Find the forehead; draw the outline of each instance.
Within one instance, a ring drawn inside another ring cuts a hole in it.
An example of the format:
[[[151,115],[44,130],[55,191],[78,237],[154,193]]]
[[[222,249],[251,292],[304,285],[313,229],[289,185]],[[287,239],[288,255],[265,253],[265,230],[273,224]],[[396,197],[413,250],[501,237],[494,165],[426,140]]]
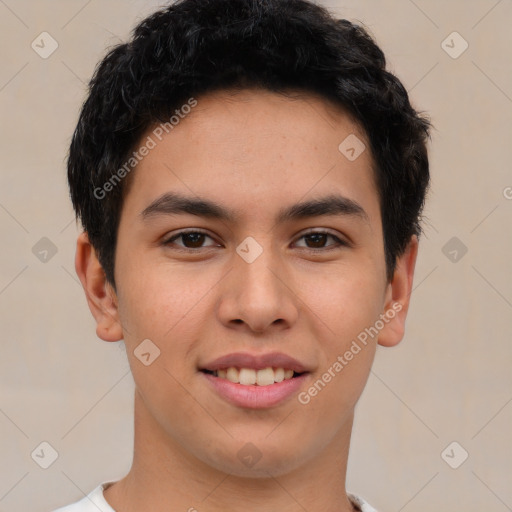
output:
[[[171,126],[153,125],[142,138],[142,142],[151,138],[155,147],[140,161],[131,177],[129,199],[133,202],[135,194],[140,211],[162,194],[169,191],[209,198],[218,203],[229,205],[229,210],[242,212],[250,209],[253,215],[259,213],[259,209],[271,210],[276,206],[282,211],[284,197],[297,200],[310,196],[338,193],[357,202],[369,195],[378,202],[378,195],[374,180],[373,162],[366,135],[358,123],[339,105],[327,99],[300,91],[288,91],[284,94],[258,89],[246,89],[213,92],[196,98],[197,104]],[[355,148],[358,152],[365,148],[356,159],[348,158],[344,152],[347,148],[346,140],[361,144]]]
[[[362,140],[366,141],[367,137],[359,122],[342,105],[315,93],[299,90],[289,90],[278,92],[256,87],[245,89],[230,89],[211,92],[197,98],[197,105],[190,113],[179,120],[182,132],[184,128],[196,131],[203,139],[207,133],[210,140],[221,139],[230,134],[232,142],[242,138],[246,135],[257,135],[268,142],[276,141],[273,137],[278,134],[280,143],[284,140],[293,139],[297,142],[299,137],[317,142],[321,138],[328,143],[329,133],[337,138],[342,130],[356,134]],[[153,127],[148,133],[155,131]]]

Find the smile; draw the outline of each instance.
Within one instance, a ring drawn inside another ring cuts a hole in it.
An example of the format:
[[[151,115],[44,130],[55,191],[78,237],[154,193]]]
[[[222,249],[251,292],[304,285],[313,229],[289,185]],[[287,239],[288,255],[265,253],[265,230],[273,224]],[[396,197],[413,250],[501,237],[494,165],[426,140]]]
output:
[[[212,371],[206,369],[202,371],[218,378],[228,380],[229,382],[236,383],[247,386],[253,385],[260,386],[267,386],[287,380],[291,379],[302,374],[291,369],[287,369],[280,367],[276,368],[270,367],[258,370],[250,368],[243,368],[229,367],[224,369],[220,369]]]
[[[213,391],[215,395],[234,406],[246,409],[266,409],[284,404],[289,399],[297,395],[306,385],[306,380],[312,375],[308,372],[299,374],[291,370],[285,370],[281,368],[266,368],[259,370],[232,367],[213,371],[201,370],[198,374],[204,377],[206,385]],[[230,376],[234,381],[229,380]]]

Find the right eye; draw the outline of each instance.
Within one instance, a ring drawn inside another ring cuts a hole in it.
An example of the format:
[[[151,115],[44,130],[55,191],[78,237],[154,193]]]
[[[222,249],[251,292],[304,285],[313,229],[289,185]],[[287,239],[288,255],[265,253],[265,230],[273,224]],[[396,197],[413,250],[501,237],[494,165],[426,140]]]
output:
[[[166,239],[163,243],[163,245],[168,246],[176,245],[175,240],[181,239],[183,245],[178,245],[178,247],[184,250],[189,251],[193,251],[197,249],[214,246],[215,244],[202,247],[206,237],[212,240],[214,239],[205,232],[196,230],[187,230],[185,231],[181,231]]]

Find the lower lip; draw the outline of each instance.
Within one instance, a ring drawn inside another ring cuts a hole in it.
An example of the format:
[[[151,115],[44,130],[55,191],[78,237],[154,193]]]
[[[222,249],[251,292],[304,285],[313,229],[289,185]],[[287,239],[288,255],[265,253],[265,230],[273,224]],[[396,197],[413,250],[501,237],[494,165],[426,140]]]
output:
[[[248,385],[244,385],[237,383],[233,383],[227,379],[216,377],[213,375],[201,372],[219,395],[234,405],[241,407],[254,409],[267,408],[277,405],[297,392],[304,383],[308,375],[307,372],[299,376],[266,386]]]

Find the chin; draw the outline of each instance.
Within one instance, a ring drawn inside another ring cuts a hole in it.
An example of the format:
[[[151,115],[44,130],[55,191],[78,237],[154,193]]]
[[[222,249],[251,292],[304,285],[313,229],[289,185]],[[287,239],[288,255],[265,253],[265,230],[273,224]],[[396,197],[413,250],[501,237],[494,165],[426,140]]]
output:
[[[305,452],[303,442],[296,443],[287,438],[291,446],[285,446],[281,437],[277,443],[271,442],[260,434],[251,441],[243,442],[234,439],[228,446],[217,447],[214,453],[208,452],[208,447],[202,455],[195,453],[204,463],[217,470],[236,477],[261,479],[280,476],[292,472],[304,464],[309,458]],[[299,453],[297,449],[298,445],[302,449]]]

